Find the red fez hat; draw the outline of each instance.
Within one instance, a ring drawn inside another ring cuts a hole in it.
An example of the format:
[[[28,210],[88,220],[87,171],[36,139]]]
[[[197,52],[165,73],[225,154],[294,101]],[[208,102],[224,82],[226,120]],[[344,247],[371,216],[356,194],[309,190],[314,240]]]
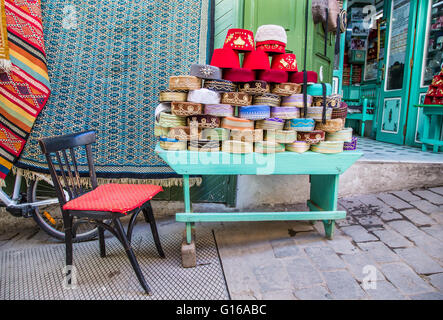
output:
[[[277,69],[284,70],[290,72],[298,72],[297,62],[296,59],[296,55],[291,53],[283,53],[285,54],[280,54],[273,56],[271,68],[273,69]]]
[[[297,73],[292,73],[289,78],[289,82],[301,84],[303,84],[304,80],[303,76],[303,72],[295,72]],[[314,71],[306,71],[307,75],[307,83],[310,84],[317,83],[318,81],[318,76],[316,72]]]
[[[270,40],[266,41],[256,42],[256,48],[257,50],[261,50],[270,53],[285,53],[286,44],[282,42],[273,40]]]
[[[243,64],[243,68],[254,70],[266,70],[270,69],[270,64],[268,55],[263,51],[261,51],[253,50],[253,51],[245,53]]]
[[[263,70],[258,72],[257,80],[262,80],[268,82],[279,83],[288,82],[288,74],[286,71],[274,69],[269,69],[271,70]]]
[[[231,49],[226,48],[222,48],[220,49],[216,49],[214,50],[210,65],[219,67],[220,68],[240,68],[239,53]]]
[[[252,51],[254,48],[254,36],[252,31],[244,29],[229,29],[227,33],[226,40],[225,38],[224,48],[229,48],[234,50],[243,51]]]
[[[228,80],[234,82],[245,82],[254,81],[255,79],[255,73],[253,70],[242,68],[230,68],[232,69],[227,69],[223,70],[223,78],[224,80]]]
[[[431,96],[427,95],[426,95],[424,100],[424,104],[427,105],[432,104],[433,100]]]

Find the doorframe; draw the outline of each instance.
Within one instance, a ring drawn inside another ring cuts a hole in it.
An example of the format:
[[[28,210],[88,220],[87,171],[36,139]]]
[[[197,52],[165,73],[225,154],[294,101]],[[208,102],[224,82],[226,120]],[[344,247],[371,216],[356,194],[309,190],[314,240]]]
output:
[[[392,21],[392,7],[394,0],[390,0],[385,5],[384,11],[386,20],[387,28],[385,38],[385,49],[384,62],[385,68],[380,90],[380,102],[377,114],[377,129],[376,140],[403,145],[407,128],[407,118],[408,102],[411,79],[411,63],[414,51],[414,47],[411,43],[415,36],[415,31],[417,8],[417,1],[413,0],[409,1],[409,14],[407,44],[405,55],[405,71],[403,77],[403,82],[402,89],[392,90],[386,91],[387,79],[389,70],[388,65],[389,59],[390,41],[390,37],[392,33],[391,27]],[[382,129],[383,125],[384,107],[386,101],[395,98],[400,98],[401,102],[399,116],[398,130],[394,133],[388,133]]]

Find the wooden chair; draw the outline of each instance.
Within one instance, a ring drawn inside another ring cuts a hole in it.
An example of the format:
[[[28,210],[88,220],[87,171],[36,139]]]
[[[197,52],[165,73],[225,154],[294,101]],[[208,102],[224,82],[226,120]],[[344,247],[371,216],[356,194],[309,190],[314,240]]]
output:
[[[40,139],[39,143],[42,151],[45,154],[52,179],[62,211],[65,232],[66,254],[66,265],[71,266],[73,261],[72,246],[78,225],[73,224],[73,217],[86,219],[98,226],[99,244],[101,257],[106,257],[104,230],[111,232],[122,244],[140,283],[146,293],[150,294],[150,289],[145,280],[130,244],[132,233],[138,214],[142,211],[145,221],[150,225],[157,251],[161,257],[165,257],[160,241],[150,201],[158,192],[162,191],[162,187],[153,185],[110,184],[98,186],[93,160],[91,144],[96,142],[96,136],[94,131],[89,131],[61,136]],[[85,147],[92,191],[86,192],[80,182],[80,176],[74,149],[78,147]],[[127,231],[125,234],[120,218],[131,215]],[[67,192],[69,199],[65,197]],[[52,161],[54,156],[56,161]]]

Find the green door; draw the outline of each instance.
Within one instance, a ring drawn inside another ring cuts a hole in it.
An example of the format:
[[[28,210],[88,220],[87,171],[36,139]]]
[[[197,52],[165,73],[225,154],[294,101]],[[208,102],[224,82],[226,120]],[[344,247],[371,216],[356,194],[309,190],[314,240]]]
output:
[[[274,24],[283,26],[287,33],[288,42],[285,51],[296,54],[299,71],[303,70],[304,45],[305,29],[305,9],[306,2],[301,0],[244,0],[244,11],[243,28],[251,30],[255,33],[259,26],[266,24]],[[332,79],[335,38],[333,34],[329,32],[326,43],[326,53],[325,48],[324,30],[320,23],[314,26],[312,19],[312,14],[309,14],[308,44],[307,49],[308,54],[307,61],[307,70],[312,70],[323,75],[323,82],[327,82],[331,83]],[[309,5],[308,10],[312,7]]]
[[[406,145],[421,147],[421,139],[423,132],[423,120],[422,109],[415,108],[414,105],[423,103],[426,93],[434,75],[440,71],[443,60],[443,52],[438,46],[438,41],[441,41],[442,34],[441,30],[435,28],[435,22],[443,18],[443,4],[441,0],[428,0],[424,1],[419,1],[418,7],[416,29],[416,44],[414,52],[412,78],[411,85],[410,104],[408,120],[408,128],[406,136]],[[435,127],[437,123],[432,123],[431,128]],[[434,134],[431,129],[431,137]]]
[[[383,63],[384,69],[378,114],[377,140],[398,144],[403,144],[406,127],[409,92],[410,76],[410,61],[412,54],[414,36],[413,27],[415,24],[415,17],[417,1],[403,0],[390,0],[385,2],[385,16],[387,24],[384,59]]]

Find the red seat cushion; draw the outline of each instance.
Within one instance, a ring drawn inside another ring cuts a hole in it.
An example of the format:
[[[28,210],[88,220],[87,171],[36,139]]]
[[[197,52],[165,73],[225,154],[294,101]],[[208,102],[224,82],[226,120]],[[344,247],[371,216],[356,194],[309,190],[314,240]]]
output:
[[[146,202],[152,199],[155,195],[163,190],[162,186],[141,184],[106,184],[97,187],[97,188],[85,194],[66,203],[63,207],[64,210],[99,211],[116,212],[125,214],[130,211],[141,206]]]

